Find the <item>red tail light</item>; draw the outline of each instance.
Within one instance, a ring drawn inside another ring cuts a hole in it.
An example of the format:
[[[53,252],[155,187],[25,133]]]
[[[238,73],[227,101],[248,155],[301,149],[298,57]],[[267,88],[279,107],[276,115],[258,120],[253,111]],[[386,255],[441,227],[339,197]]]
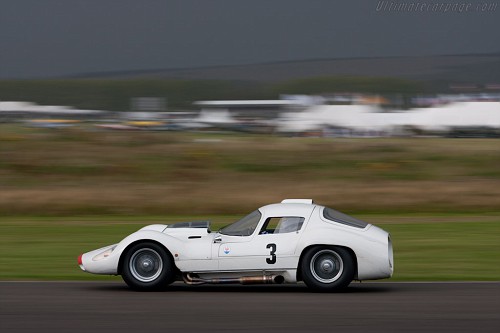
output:
[[[78,257],[78,265],[82,265],[82,258],[83,254],[80,254]]]

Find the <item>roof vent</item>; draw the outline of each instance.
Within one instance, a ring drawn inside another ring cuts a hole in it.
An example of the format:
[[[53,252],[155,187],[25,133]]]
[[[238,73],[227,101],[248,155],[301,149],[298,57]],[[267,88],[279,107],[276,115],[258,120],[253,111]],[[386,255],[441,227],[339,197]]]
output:
[[[280,202],[286,204],[290,203],[297,204],[314,204],[313,199],[286,199]]]

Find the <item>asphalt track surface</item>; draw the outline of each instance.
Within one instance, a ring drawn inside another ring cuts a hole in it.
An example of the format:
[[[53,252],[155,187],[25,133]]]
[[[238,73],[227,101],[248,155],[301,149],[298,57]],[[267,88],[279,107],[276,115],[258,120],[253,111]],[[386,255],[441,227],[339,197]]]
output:
[[[228,332],[241,331],[258,332],[430,332],[500,332],[500,282],[459,283],[354,283],[343,293],[328,294],[312,293],[302,285],[227,286],[188,286],[175,283],[167,292],[132,292],[121,282],[0,282],[0,332],[205,332]]]

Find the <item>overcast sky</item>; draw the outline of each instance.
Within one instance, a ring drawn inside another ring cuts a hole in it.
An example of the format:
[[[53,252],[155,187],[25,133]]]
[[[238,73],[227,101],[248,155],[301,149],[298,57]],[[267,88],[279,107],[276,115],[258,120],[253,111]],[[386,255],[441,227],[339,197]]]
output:
[[[192,67],[255,63],[322,58],[491,53],[500,53],[500,0],[486,2],[496,5],[496,9],[486,12],[478,11],[476,5],[485,1],[455,2],[461,4],[471,4],[466,12],[464,6],[461,12],[444,9],[417,11],[381,9],[383,4],[397,3],[410,4],[417,1],[396,1],[380,2],[376,0],[352,1],[316,0],[70,0],[0,0],[0,78],[33,78],[52,77],[91,72]],[[430,0],[422,4],[454,3]]]

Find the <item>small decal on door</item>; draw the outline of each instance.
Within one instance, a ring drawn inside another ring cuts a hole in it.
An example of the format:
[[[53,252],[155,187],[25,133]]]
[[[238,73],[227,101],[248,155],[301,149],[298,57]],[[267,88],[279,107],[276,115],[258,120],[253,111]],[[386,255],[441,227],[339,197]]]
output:
[[[230,248],[227,246],[226,245],[223,249],[223,251],[225,254],[229,254],[230,252]]]

